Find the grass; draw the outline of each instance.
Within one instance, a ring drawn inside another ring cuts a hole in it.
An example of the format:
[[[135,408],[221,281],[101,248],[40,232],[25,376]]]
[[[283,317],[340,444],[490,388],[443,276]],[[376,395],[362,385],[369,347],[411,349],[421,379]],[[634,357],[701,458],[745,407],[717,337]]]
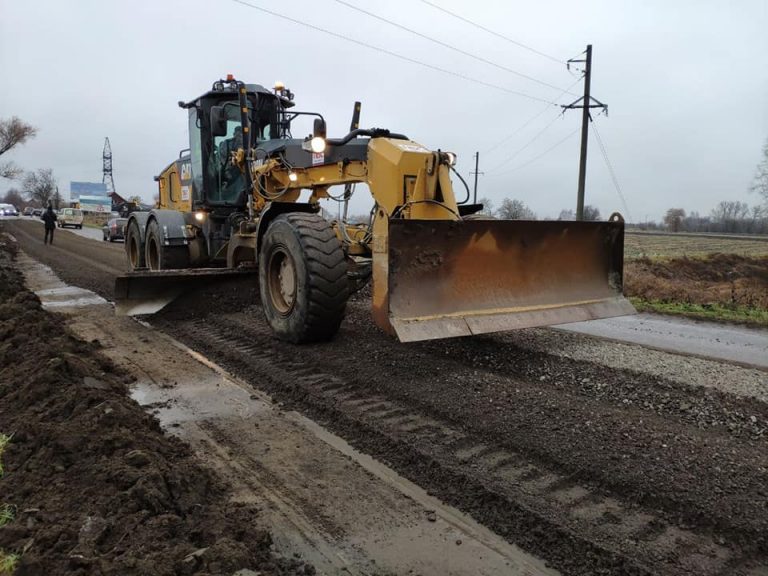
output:
[[[16,507],[12,505],[8,504],[2,504],[0,507],[0,527],[1,527],[11,522],[15,517]]]
[[[647,300],[635,297],[629,298],[638,311],[648,311],[663,314],[676,315],[707,320],[733,322],[768,327],[768,310],[752,308],[737,305],[709,304],[696,304],[681,302],[671,302]]]
[[[20,555],[13,553],[8,553],[0,549],[0,576],[10,576],[14,572],[20,558]]]
[[[2,477],[4,472],[2,462],[2,455],[6,446],[11,440],[11,436],[6,435],[4,434],[0,434],[0,477]]]

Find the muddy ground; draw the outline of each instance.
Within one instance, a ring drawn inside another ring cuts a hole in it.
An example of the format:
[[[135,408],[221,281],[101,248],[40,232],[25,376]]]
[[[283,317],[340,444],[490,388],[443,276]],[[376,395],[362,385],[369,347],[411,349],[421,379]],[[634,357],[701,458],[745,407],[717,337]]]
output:
[[[259,512],[254,506],[230,503],[224,482],[200,465],[183,443],[163,433],[156,420],[128,397],[127,384],[109,360],[99,354],[99,342],[83,342],[73,337],[61,319],[41,309],[38,298],[23,288],[20,274],[10,267],[14,245],[0,236],[0,433],[12,436],[2,456],[3,474],[0,480],[0,503],[12,511],[14,519],[0,527],[0,551],[20,555],[15,574],[54,575],[60,574],[115,575],[230,574],[245,567],[266,574],[310,574],[313,569],[296,561],[278,558],[272,551],[269,531],[257,528]]]
[[[706,257],[698,258],[651,259],[642,258],[625,262],[625,291],[628,296],[636,296],[650,301],[673,302],[708,305],[715,304],[767,310],[768,306],[768,257],[753,257],[730,254],[713,254]]]
[[[245,283],[183,298],[151,322],[220,363],[248,383],[325,424],[348,441],[397,469],[400,473],[566,574],[768,574],[768,403],[728,391],[727,381],[710,388],[705,370],[672,380],[656,372],[605,365],[598,357],[574,360],[525,344],[542,338],[537,331],[404,345],[380,333],[371,323],[366,298],[354,298],[334,343],[297,347],[275,341],[264,323],[254,285]],[[99,244],[65,246],[60,250],[84,250],[88,257],[64,263],[20,229],[24,250],[60,271],[69,282],[89,284],[109,298],[109,279],[100,264],[119,269],[122,255],[112,260]],[[686,358],[669,354],[664,359],[685,372]],[[557,346],[557,338],[546,332],[548,346]],[[741,371],[728,372],[735,383]]]

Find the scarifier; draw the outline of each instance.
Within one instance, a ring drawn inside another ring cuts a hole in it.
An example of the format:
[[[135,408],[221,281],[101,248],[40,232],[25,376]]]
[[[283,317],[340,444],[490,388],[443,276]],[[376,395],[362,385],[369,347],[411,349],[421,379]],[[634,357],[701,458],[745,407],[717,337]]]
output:
[[[133,212],[126,225],[126,251],[130,272],[116,279],[117,311],[132,314],[153,313],[183,292],[248,273],[257,273],[264,314],[277,338],[299,343],[332,339],[342,321],[348,296],[372,279],[373,315],[377,326],[405,341],[461,336],[635,313],[622,294],[624,222],[618,213],[605,222],[543,221],[504,221],[480,217],[481,205],[456,198],[451,178],[452,173],[466,185],[454,169],[455,154],[431,150],[389,129],[359,129],[360,103],[355,104],[350,132],[340,139],[326,138],[326,122],[319,113],[293,111],[293,94],[280,83],[272,90],[238,81],[230,75],[194,101],[178,103],[189,113],[189,147],[159,175],[159,204],[149,212]],[[367,185],[374,202],[367,225],[347,221],[347,206],[357,184]],[[331,223],[320,215],[320,200],[331,197],[330,187],[344,187],[336,198],[344,203],[343,217]],[[300,116],[313,116],[313,133],[303,139],[291,137],[291,124]]]

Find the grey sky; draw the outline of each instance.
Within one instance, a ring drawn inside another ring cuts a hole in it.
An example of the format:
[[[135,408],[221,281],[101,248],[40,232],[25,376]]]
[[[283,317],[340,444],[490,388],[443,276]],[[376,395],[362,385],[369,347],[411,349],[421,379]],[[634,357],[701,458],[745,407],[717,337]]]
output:
[[[540,215],[552,217],[575,204],[579,140],[576,134],[537,160],[530,162],[579,127],[580,114],[572,111],[560,118],[554,105],[521,131],[516,130],[544,108],[545,104],[409,63],[280,19],[229,0],[188,1],[0,0],[0,117],[17,115],[39,128],[38,138],[7,156],[28,169],[52,167],[65,193],[70,180],[100,181],[103,138],[108,135],[112,143],[116,188],[122,194],[152,198],[157,185],[151,179],[186,146],[186,114],[175,105],[205,92],[213,81],[231,72],[241,79],[267,86],[280,79],[296,93],[297,109],[321,111],[333,136],[346,133],[354,100],[362,100],[362,125],[392,128],[431,148],[459,153],[459,169],[468,181],[475,150],[481,151],[480,194],[498,202],[506,196],[522,199]],[[707,213],[719,200],[759,201],[746,192],[768,132],[768,1],[586,1],[578,3],[556,0],[534,2],[433,0],[437,4],[562,60],[577,56],[590,41],[594,46],[593,95],[610,106],[610,116],[595,118],[634,220],[657,219],[671,206]],[[289,3],[243,0],[478,80],[548,100],[561,93],[436,45],[329,0],[298,0]],[[562,66],[480,31],[416,0],[347,2],[563,89],[577,81]],[[591,139],[586,202],[597,205],[604,215],[624,209],[612,185],[595,140]],[[352,207],[363,212],[371,201],[364,189]],[[503,163],[549,123],[538,139],[508,162]],[[557,102],[565,103],[574,98],[564,94]]]

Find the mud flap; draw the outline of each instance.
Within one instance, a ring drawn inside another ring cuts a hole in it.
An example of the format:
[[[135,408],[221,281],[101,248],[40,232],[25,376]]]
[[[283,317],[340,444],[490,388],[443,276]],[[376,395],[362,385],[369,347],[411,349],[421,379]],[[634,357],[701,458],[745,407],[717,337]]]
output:
[[[379,277],[374,279],[374,301],[384,305],[389,326],[403,342],[470,335],[631,314],[636,311],[622,295],[623,247],[624,222],[519,221],[477,220],[451,221],[390,220],[387,247],[387,265],[379,268]],[[374,311],[377,321],[382,326],[383,310]]]
[[[157,271],[141,270],[127,273],[115,278],[115,297],[116,313],[120,315],[144,315],[156,313],[184,293],[209,286],[215,283],[237,280],[256,273],[253,269],[235,269],[206,268],[198,269]]]

